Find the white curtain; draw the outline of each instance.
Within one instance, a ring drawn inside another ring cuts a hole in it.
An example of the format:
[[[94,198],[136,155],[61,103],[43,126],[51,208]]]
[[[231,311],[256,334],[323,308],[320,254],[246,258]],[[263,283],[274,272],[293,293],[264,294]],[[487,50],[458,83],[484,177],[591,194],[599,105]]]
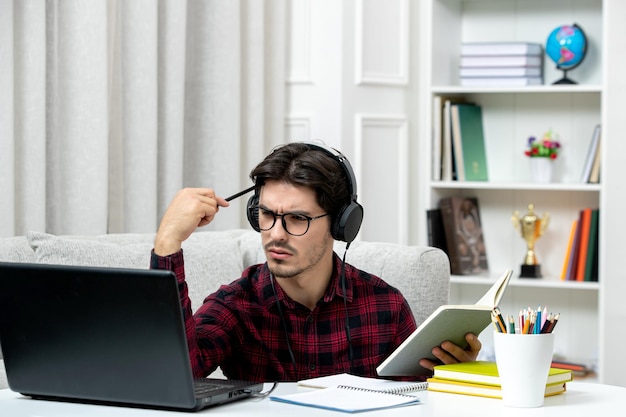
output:
[[[90,234],[155,231],[161,216],[173,196],[181,187],[214,187],[224,197],[252,184],[247,174],[272,146],[284,142],[286,21],[286,0],[259,1],[208,0],[0,0],[0,236],[21,235],[30,230],[62,234]],[[246,228],[244,206],[247,195],[223,211],[209,229]]]

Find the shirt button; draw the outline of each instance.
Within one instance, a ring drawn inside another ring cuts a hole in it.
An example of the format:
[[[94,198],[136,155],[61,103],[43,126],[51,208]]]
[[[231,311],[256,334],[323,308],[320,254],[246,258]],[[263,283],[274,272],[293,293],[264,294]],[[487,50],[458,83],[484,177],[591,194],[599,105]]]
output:
[[[316,365],[314,363],[310,363],[312,364],[309,364],[309,369],[312,371],[316,369]]]
[[[312,316],[309,316],[307,319],[307,320],[309,323],[313,323],[314,319]]]

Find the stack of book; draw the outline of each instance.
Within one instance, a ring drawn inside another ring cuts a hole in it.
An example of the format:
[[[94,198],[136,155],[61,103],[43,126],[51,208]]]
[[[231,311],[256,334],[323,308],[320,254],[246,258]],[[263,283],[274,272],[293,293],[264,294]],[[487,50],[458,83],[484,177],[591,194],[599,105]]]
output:
[[[502,399],[500,380],[495,362],[483,361],[477,361],[435,366],[433,377],[428,379],[427,390]],[[566,369],[560,369],[552,367],[549,373],[545,390],[545,396],[557,395],[566,392],[566,383],[573,379],[572,372]]]
[[[543,47],[540,43],[517,42],[471,42],[462,44],[461,48],[460,71],[460,80],[462,86],[516,86],[539,85],[543,84]]]

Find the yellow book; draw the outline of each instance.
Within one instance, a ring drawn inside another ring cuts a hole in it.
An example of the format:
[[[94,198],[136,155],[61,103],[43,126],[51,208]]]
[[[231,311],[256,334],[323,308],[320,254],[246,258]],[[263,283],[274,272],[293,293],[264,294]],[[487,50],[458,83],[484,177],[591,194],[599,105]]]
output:
[[[466,362],[434,366],[433,378],[442,379],[460,382],[467,382],[476,384],[489,385],[499,387],[500,381],[496,363],[488,361],[476,361],[472,362]],[[572,380],[572,372],[568,369],[550,368],[547,380],[546,385],[550,385],[567,382]]]
[[[477,396],[500,399],[502,398],[501,388],[499,386],[469,383],[435,378],[427,378],[428,386],[427,390],[431,391],[451,393]],[[560,394],[566,391],[566,382],[561,382],[556,384],[546,385],[545,394],[546,397]]]
[[[572,247],[574,240],[575,235],[578,222],[577,220],[573,220],[572,224],[565,257],[561,274],[561,280],[567,280],[567,271],[570,258],[571,257]]]

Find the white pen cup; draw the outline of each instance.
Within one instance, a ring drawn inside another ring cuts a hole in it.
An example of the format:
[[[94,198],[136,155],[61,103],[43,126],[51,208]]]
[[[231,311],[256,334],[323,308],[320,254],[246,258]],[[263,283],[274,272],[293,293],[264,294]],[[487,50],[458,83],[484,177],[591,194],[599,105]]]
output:
[[[494,332],[494,345],[496,361],[500,380],[503,405],[513,407],[543,407],[547,379],[552,360],[554,345],[554,333],[536,334],[517,334]]]

